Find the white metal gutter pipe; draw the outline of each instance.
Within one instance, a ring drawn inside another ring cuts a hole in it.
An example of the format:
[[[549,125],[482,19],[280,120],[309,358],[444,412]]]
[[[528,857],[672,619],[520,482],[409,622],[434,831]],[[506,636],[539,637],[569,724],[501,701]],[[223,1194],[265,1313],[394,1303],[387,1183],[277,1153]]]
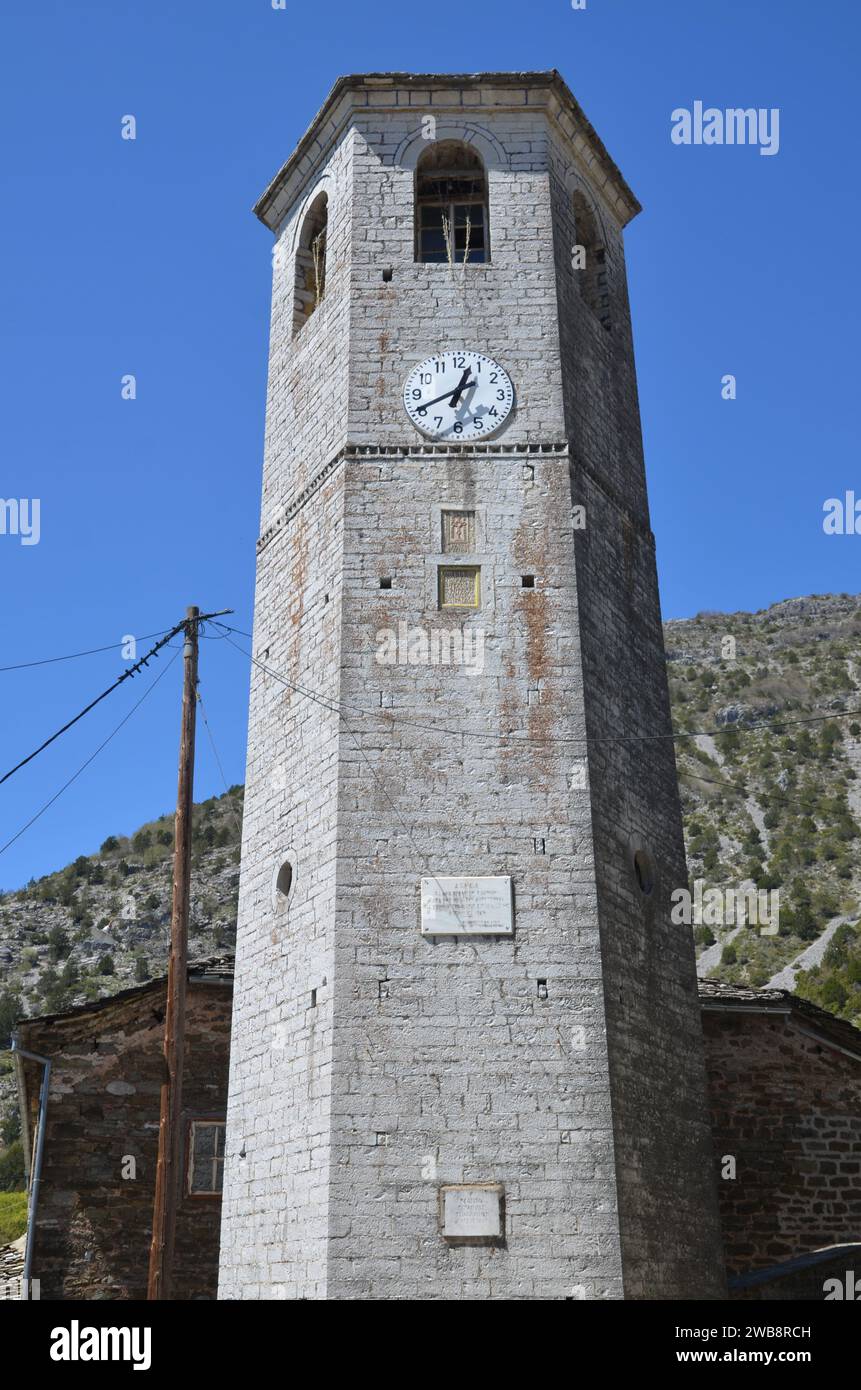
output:
[[[28,1214],[22,1289],[25,1299],[30,1300],[30,1285],[33,1256],[35,1245],[36,1223],[44,1147],[49,1087],[52,1064],[49,1058],[27,1051],[19,1046],[17,1033],[12,1035],[12,1052],[23,1058],[36,1062],[44,1067],[40,1096],[36,1149],[31,1176],[28,1201]]]

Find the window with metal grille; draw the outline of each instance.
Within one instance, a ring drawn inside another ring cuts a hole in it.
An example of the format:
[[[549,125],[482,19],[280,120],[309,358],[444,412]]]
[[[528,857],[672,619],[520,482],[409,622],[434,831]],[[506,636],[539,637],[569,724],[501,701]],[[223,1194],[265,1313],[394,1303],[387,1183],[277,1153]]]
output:
[[[222,1194],[223,1181],[225,1121],[195,1120],[190,1123],[188,1154],[188,1193],[192,1196],[209,1196]]]
[[[467,145],[451,141],[442,141],[431,145],[418,162],[416,183],[416,260],[423,263],[476,264],[490,261],[486,174],[480,156]]]

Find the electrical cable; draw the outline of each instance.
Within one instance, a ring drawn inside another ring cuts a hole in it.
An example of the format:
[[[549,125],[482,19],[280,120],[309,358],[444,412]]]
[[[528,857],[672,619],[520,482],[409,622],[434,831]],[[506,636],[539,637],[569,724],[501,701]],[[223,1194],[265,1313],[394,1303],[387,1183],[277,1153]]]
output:
[[[35,823],[94,760],[98,755],[111,741],[148,697],[171,668],[179,655],[178,650],[147,688],[142,695],[108,736],[58,791],[42,806],[40,810],[25,823],[0,849],[0,856],[4,853]]]
[[[332,712],[337,714],[354,743],[357,752],[367,766],[373,780],[395,814],[415,851],[427,871],[427,877],[432,878],[444,898],[445,894],[437,877],[429,866],[428,857],[416,843],[411,830],[396,804],[392,799],[385,785],[381,782],[376,770],[362,747],[354,730],[347,722],[341,710],[326,703],[307,692],[301,691],[306,695]],[[228,643],[243,655],[249,656],[254,664],[259,665],[255,658],[244,652],[227,636]],[[464,926],[456,909],[450,905],[450,909],[462,927]],[[269,672],[289,687],[289,682],[277,673]],[[227,627],[227,625],[216,623],[217,627]]]
[[[677,742],[704,737],[715,737],[729,733],[751,733],[762,729],[776,731],[800,725],[830,722],[839,719],[861,716],[860,709],[794,720],[783,720],[777,724],[766,721],[757,721],[737,728],[733,726],[680,733],[665,733],[630,735],[581,736],[564,735],[543,737],[531,735],[521,729],[498,733],[470,730],[415,720],[400,714],[394,715],[394,722],[435,732],[461,737],[481,739],[496,742],[508,740],[526,745],[536,743],[589,745],[599,743],[641,742],[653,739]],[[330,702],[316,693],[290,681],[280,673],[267,666],[228,638],[228,643],[265,673],[279,680],[291,689],[320,705],[330,712],[340,714],[345,708],[352,714],[364,717],[372,716],[376,712]],[[250,635],[237,629],[227,628],[246,638]]]
[[[43,666],[49,664],[53,664],[86,656],[115,650],[120,643],[114,642],[105,646],[65,655],[14,664],[0,667],[0,673]],[[145,634],[135,640],[144,641],[164,635],[168,630],[163,629],[153,633]]]
[[[0,785],[31,761],[40,753],[87,714],[126,680],[134,676],[141,669],[147,665],[149,660],[177,634],[186,624],[180,623],[172,629],[143,657],[131,667],[122,673],[120,677],[63,726],[47,739],[29,755],[20,761],[0,778]]]
[[[140,659],[120,675],[116,681],[93,700],[75,716],[46,740],[30,754],[20,761],[0,778],[0,786],[31,761],[67,731],[124,682],[138,673],[164,647],[170,644],[171,639],[186,628],[190,619],[187,617],[171,629]],[[200,614],[194,619],[199,624],[210,619],[232,613],[233,610],[220,610],[214,613]]]
[[[238,818],[233,801],[229,794],[229,790],[223,767],[206,713],[198,681],[197,700],[200,707],[201,714],[221,777],[228,800],[228,805],[237,833],[239,843],[241,843],[242,833],[242,824]],[[225,640],[222,638],[214,640]]]

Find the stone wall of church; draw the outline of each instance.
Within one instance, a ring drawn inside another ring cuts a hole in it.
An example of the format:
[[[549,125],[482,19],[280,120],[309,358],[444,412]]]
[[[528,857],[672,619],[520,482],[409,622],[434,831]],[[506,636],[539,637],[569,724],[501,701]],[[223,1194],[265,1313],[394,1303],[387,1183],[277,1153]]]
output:
[[[41,1300],[145,1299],[152,1231],[163,1061],[165,982],[155,982],[118,998],[51,1018],[29,1020],[20,1025],[21,1047],[52,1059],[52,1067],[33,1259],[33,1278],[39,1280]],[[190,984],[187,992],[183,1108],[184,1165],[186,1169],[189,1118],[224,1119],[232,990],[229,984]],[[179,1300],[216,1298],[220,1205],[218,1196],[191,1197],[185,1191],[178,1208],[172,1297]],[[37,1122],[41,1067],[26,1061],[30,1136]]]
[[[496,439],[511,444],[557,442],[565,438],[551,214],[548,192],[546,119],[525,106],[522,111],[437,113],[435,129],[437,140],[471,140],[484,159],[488,183],[490,263],[455,266],[414,262],[415,165],[430,143],[422,137],[422,108],[358,116],[353,185],[352,308],[350,336],[350,442],[399,446],[421,440],[402,408],[403,381],[414,364],[448,345],[482,351],[501,360],[515,383],[518,407]],[[382,270],[392,269],[392,281],[383,283]]]
[[[704,1013],[710,1099],[716,1156],[735,1158],[735,1176],[719,1181],[719,1199],[729,1275],[745,1274],[830,1246],[858,1240],[861,1217],[861,1061],[801,1031],[788,1016],[706,1009]],[[830,1270],[819,1276],[820,1298],[823,1278],[835,1272]]]

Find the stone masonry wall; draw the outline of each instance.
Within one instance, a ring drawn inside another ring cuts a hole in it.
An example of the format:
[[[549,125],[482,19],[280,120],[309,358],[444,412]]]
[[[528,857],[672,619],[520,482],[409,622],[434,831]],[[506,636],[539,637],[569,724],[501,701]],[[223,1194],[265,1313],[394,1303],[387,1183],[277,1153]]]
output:
[[[289,691],[256,669],[252,686],[222,1258],[222,1296],[415,1299],[715,1296],[721,1285],[692,949],[669,925],[668,889],[686,879],[671,744],[609,745],[630,729],[667,730],[669,718],[618,220],[610,176],[553,98],[526,82],[522,88],[358,89],[323,119],[287,183],[293,219],[326,178],[339,247],[324,301],[296,341],[273,329],[254,655],[306,692]],[[403,414],[401,386],[412,365],[446,345],[494,355],[513,376],[517,409],[493,441],[479,448],[429,448]],[[414,263],[413,186],[429,109],[438,139],[467,139],[486,161],[492,263],[464,268]],[[430,941],[419,936],[419,880],[446,874],[511,874],[517,903],[514,940]],[[589,191],[607,240],[615,325],[608,336],[571,281],[568,202],[575,182]],[[450,1247],[438,1231],[439,1186],[451,1180],[505,1184],[505,1242],[491,1247]],[[438,610],[440,508],[474,510],[483,602],[475,615]],[[377,661],[379,634],[399,626],[483,631],[483,668]],[[660,877],[648,904],[639,899],[629,857],[635,836],[644,836]],[[279,905],[272,878],[288,849],[297,863],[292,897]],[[571,507],[586,502],[587,532],[575,530]]]
[[[449,345],[497,354],[515,382],[518,407],[493,442],[550,444],[565,438],[551,213],[548,191],[546,122],[539,112],[525,112],[492,118],[462,112],[456,118],[441,112],[437,117],[436,138],[469,140],[485,160],[489,195],[490,264],[459,267],[414,262],[414,167],[429,144],[421,136],[421,115],[411,110],[386,113],[385,120],[358,116],[353,191],[352,310],[350,340],[350,442],[355,444],[400,446],[422,440],[402,410],[402,382],[415,363]],[[392,268],[392,282],[382,282],[382,270]]]
[[[572,532],[564,523],[568,494],[567,458],[519,453],[422,457],[418,454],[350,463],[345,513],[344,688],[346,704],[358,709],[355,745],[342,744],[334,1009],[332,1214],[329,1285],[331,1297],[403,1299],[621,1297],[621,1282],[601,970],[587,787],[571,790],[567,740],[583,730]],[[420,878],[464,874],[513,876],[516,911],[515,939],[431,940],[419,935]],[[437,609],[435,579],[440,505],[475,508],[479,520],[482,608],[472,616]],[[450,1248],[439,1235],[437,1205],[440,1184],[497,1181],[505,1186],[506,1248]],[[379,633],[406,626],[483,632],[483,667],[379,664]],[[537,573],[537,588],[520,586],[525,571]],[[392,590],[379,590],[380,575],[392,576]]]
[[[164,986],[156,986],[98,1010],[79,1010],[72,1016],[28,1023],[21,1028],[23,1046],[53,1061],[32,1277],[40,1279],[42,1300],[145,1299],[151,1238],[163,1060]],[[225,1112],[231,996],[230,985],[188,984],[183,1103],[185,1116],[223,1118]],[[211,1299],[215,1298],[221,1201],[211,1197],[184,1197],[178,1211],[173,1298]],[[27,1062],[31,1135],[37,1116],[41,1068]],[[126,1156],[136,1159],[136,1178],[122,1178]]]
[[[600,909],[626,1297],[718,1297],[722,1291],[714,1167],[705,1100],[705,1075],[691,931],[670,922],[670,894],[687,881],[664,664],[652,539],[582,466],[572,470],[576,498],[587,507],[587,528],[577,539],[577,562],[594,841]],[[633,857],[639,852],[644,883],[638,881]]]
[[[305,489],[347,440],[348,414],[350,283],[350,243],[352,232],[351,184],[354,137],[348,133],[288,212],[273,245],[273,279],[261,521],[261,535]],[[325,295],[307,322],[294,335],[295,252],[307,210],[322,191],[327,195],[328,214]]]
[[[714,1145],[718,1159],[730,1154],[736,1158],[736,1178],[718,1183],[728,1272],[741,1275],[827,1246],[858,1240],[861,1229],[861,1165],[857,1157],[861,1141],[861,1062],[802,1032],[783,1015],[749,1014],[706,1009],[703,1015]]]
[[[237,971],[232,1043],[220,1285],[221,1298],[325,1298],[328,1198],[332,927],[334,916],[335,830],[339,733],[337,714],[325,705],[338,702],[343,477],[326,469],[347,439],[353,134],[347,130],[286,211],[275,244],[263,486],[254,627],[242,858],[236,949]],[[326,295],[298,333],[293,332],[295,251],[307,209],[322,190],[328,195]],[[294,878],[287,901],[276,890],[276,874],[289,861]],[[317,702],[292,687],[316,692]]]
[[[248,752],[236,952],[236,977],[229,1099],[220,1296],[224,1298],[325,1297],[329,1191],[333,925],[335,912],[336,820],[340,735],[338,719],[344,477],[339,469],[260,554],[254,632]],[[286,861],[293,871],[292,887],[286,901],[277,892],[276,875]]]
[[[561,142],[553,139],[551,160],[560,332],[573,502],[586,508],[586,527],[575,536],[593,823],[600,906],[626,1297],[716,1296],[722,1289],[714,1171],[705,1101],[705,1077],[693,945],[689,931],[670,922],[670,893],[687,882],[653,541],[650,529],[623,243],[618,224]],[[572,269],[572,250],[585,239],[574,213],[575,197],[589,206],[603,261],[610,330],[581,294],[581,273]],[[633,855],[644,851],[654,886],[645,894],[636,880]]]

